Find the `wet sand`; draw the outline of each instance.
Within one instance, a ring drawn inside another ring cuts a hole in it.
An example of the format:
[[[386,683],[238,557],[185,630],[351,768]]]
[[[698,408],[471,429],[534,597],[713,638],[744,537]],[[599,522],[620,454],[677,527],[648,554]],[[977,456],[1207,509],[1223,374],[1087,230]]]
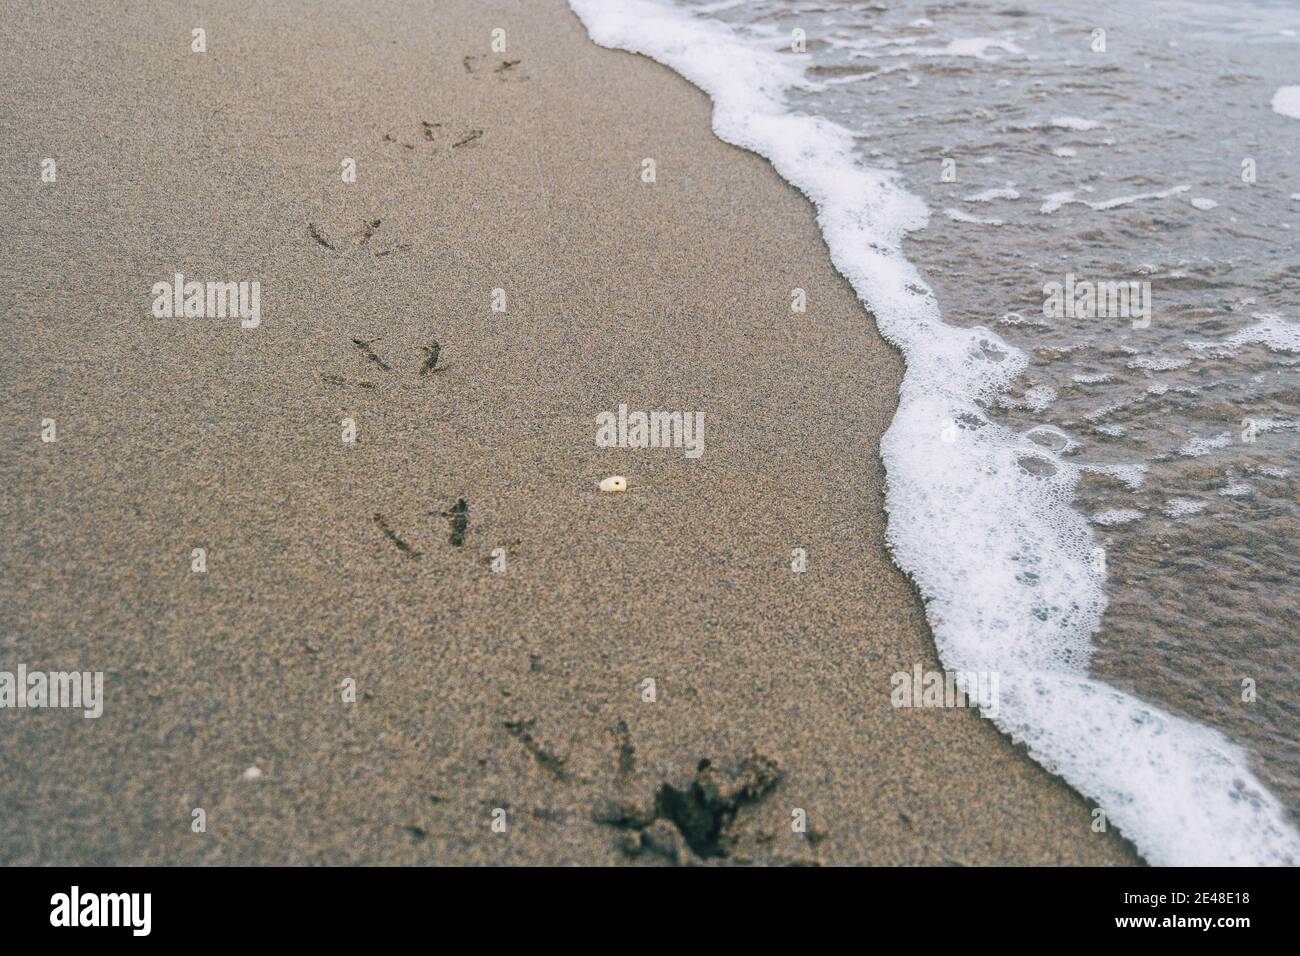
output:
[[[10,306],[0,429],[0,669],[103,670],[107,700],[99,720],[64,710],[0,711],[0,862],[11,864],[505,864],[510,863],[1105,864],[1137,861],[1116,833],[1092,833],[1089,806],[968,709],[893,709],[890,675],[938,665],[919,599],[886,553],[879,437],[892,418],[902,366],[829,261],[809,204],[759,159],[713,138],[708,98],[654,62],[594,46],[563,3],[231,3],[200,18],[162,3],[110,13],[54,4],[14,14],[1,42],[5,234],[0,239],[0,282]],[[155,319],[152,287],[179,272],[194,280],[261,282],[261,326],[246,330],[233,318]],[[619,408],[704,412],[706,450],[596,448],[596,415]],[[598,480],[627,475],[626,494],[600,494]],[[57,159],[57,182],[41,183],[42,158]],[[206,29],[207,52],[190,52],[192,28]],[[791,312],[793,288],[807,290],[807,312]],[[793,548],[807,549],[808,570],[790,570]],[[506,30],[506,52],[489,49],[493,28]],[[206,549],[207,571],[191,570],[193,548]],[[56,421],[57,442],[40,441],[45,418]],[[356,183],[341,178],[343,159],[356,159]],[[642,181],[643,158],[655,159],[656,182]]]

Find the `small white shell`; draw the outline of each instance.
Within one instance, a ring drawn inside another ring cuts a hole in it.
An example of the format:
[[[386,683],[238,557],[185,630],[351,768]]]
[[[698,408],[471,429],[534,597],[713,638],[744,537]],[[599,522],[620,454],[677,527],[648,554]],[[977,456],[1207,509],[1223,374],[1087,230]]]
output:
[[[626,491],[627,485],[626,477],[614,475],[603,479],[599,484],[600,490],[604,492],[622,492]]]

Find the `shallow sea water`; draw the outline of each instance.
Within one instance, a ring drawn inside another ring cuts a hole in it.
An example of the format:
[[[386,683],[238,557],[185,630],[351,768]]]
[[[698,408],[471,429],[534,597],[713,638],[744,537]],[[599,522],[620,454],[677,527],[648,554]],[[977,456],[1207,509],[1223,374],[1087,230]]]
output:
[[[871,163],[894,165],[931,209],[931,224],[906,242],[907,256],[931,282],[948,323],[986,325],[1031,355],[1030,368],[993,414],[1092,469],[1079,486],[1074,506],[1093,518],[1108,566],[1108,600],[1091,672],[1113,685],[1220,728],[1256,755],[1256,770],[1296,816],[1300,803],[1300,376],[1300,197],[1300,123],[1269,108],[1276,88],[1300,81],[1300,39],[1300,9],[1258,4],[1155,4],[1071,14],[1066,4],[1033,4],[1030,16],[1003,4],[927,4],[832,8],[837,34],[849,43],[815,49],[813,73],[844,80],[799,101],[858,130]],[[1068,274],[1087,280],[1150,282],[1152,311],[1149,329],[1117,317],[1043,317],[1043,286]],[[970,37],[991,39],[1006,46],[970,45],[967,55],[931,52]],[[943,156],[957,160],[957,182],[942,182]],[[1092,30],[1106,29],[1106,53],[1092,53]],[[1256,680],[1256,702],[1243,702],[1243,679]],[[1243,182],[1243,160],[1255,160],[1256,182]],[[888,46],[856,46],[877,39],[905,40]]]
[[[905,243],[906,254],[932,285],[947,323],[986,326],[1031,355],[1030,367],[989,413],[1088,468],[1074,506],[1092,518],[1106,555],[1108,604],[1091,672],[1117,687],[1218,727],[1251,750],[1260,775],[1295,815],[1300,814],[1300,234],[1300,122],[1275,113],[1269,103],[1279,86],[1300,82],[1300,8],[1260,3],[1157,3],[1138,6],[1050,3],[761,3],[703,5],[713,16],[777,37],[804,29],[813,88],[790,96],[792,105],[855,130],[864,162],[899,171],[908,190],[926,200],[932,220]],[[1150,325],[1117,317],[1044,317],[1044,286],[1072,274],[1080,280],[1150,283]],[[1244,679],[1256,682],[1256,702],[1242,701]],[[1105,52],[1094,51],[1096,29],[1105,29]],[[1254,162],[1254,183],[1243,181],[1246,160]]]

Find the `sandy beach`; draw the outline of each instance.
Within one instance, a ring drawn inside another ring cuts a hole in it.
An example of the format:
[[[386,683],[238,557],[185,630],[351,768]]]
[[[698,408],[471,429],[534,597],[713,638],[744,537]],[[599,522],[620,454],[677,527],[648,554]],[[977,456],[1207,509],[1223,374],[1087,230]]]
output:
[[[830,261],[810,204],[759,158],[713,136],[708,97],[654,61],[596,46],[563,2],[243,2],[202,13],[160,2],[109,11],[56,3],[14,12],[0,44],[3,204],[0,274],[9,314],[0,453],[0,669],[103,671],[103,716],[56,710],[0,713],[0,864],[575,864],[978,865],[1133,864],[1141,861],[1114,828],[1094,833],[1089,803],[1027,758],[974,709],[892,707],[891,674],[941,668],[918,594],[887,553],[880,440],[897,407],[902,362]],[[704,450],[598,448],[596,417],[620,407],[702,412]],[[238,317],[156,318],[154,286],[181,273],[188,281],[260,282],[260,325],[245,329]],[[598,481],[626,475],[625,494],[601,494]],[[42,159],[57,160],[57,181],[42,181]],[[806,290],[807,312],[791,311],[794,288]]]

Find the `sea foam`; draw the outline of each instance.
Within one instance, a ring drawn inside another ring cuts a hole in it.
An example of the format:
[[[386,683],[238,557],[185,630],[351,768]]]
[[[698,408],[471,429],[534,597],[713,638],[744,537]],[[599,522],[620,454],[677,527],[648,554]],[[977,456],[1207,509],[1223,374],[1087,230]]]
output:
[[[888,537],[895,561],[918,585],[946,669],[999,672],[1002,691],[997,726],[1027,747],[1035,760],[1093,799],[1153,864],[1292,864],[1300,862],[1300,843],[1281,806],[1248,769],[1245,754],[1218,731],[1173,715],[1087,676],[1091,634],[1099,628],[1105,604],[1103,563],[1087,520],[1070,506],[1080,469],[1053,452],[988,418],[983,411],[1027,365],[1027,356],[987,329],[945,325],[934,294],[900,249],[904,236],[927,223],[927,207],[900,185],[895,174],[857,161],[852,132],[826,119],[794,112],[786,104],[786,90],[810,87],[795,56],[775,49],[773,36],[750,38],[728,25],[659,0],[568,0],[596,43],[649,56],[679,73],[713,98],[713,130],[724,141],[757,152],[812,201],[833,261],[874,315],[882,335],[904,352],[906,368],[897,415],[881,442],[887,474]],[[1046,462],[1050,467],[1025,468],[1024,461]]]
[[[1286,86],[1278,89],[1272,98],[1271,103],[1272,109],[1280,115],[1300,120],[1300,86]]]

